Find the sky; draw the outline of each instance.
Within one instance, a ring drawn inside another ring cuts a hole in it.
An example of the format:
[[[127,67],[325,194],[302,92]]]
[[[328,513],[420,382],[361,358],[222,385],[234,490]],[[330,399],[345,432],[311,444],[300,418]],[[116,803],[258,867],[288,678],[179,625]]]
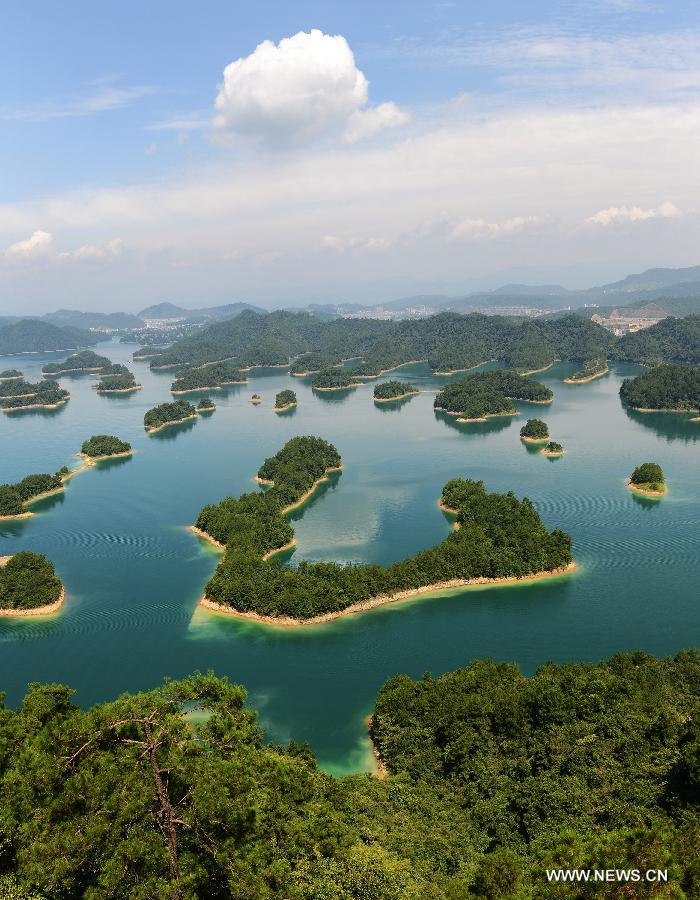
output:
[[[135,310],[162,300],[193,307],[245,300],[269,307],[343,301],[375,303],[423,293],[458,294],[516,281],[586,287],[656,266],[700,264],[700,6],[693,0],[587,0],[512,2],[265,2],[78,0],[65,4],[27,1],[4,8],[0,68],[0,314],[39,313],[62,307],[101,311]]]

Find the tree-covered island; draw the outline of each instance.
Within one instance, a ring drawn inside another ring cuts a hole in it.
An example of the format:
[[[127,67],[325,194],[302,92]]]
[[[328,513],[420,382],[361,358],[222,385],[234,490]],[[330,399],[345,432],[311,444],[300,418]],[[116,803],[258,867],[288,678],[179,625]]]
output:
[[[520,430],[520,436],[523,441],[534,443],[542,443],[549,440],[549,432],[547,424],[543,421],[538,419],[529,419],[526,423]]]
[[[563,447],[560,443],[549,440],[539,452],[543,455],[552,458],[558,458],[564,455],[565,451]]]
[[[593,359],[585,362],[581,369],[564,379],[564,383],[571,384],[581,384],[589,382],[605,375],[609,372],[608,364],[606,359]]]
[[[42,372],[47,375],[51,375],[55,376],[70,373],[97,373],[113,365],[111,361],[106,357],[99,355],[92,351],[86,350],[73,354],[62,361],[54,363],[48,363],[42,367]]]
[[[336,367],[340,367],[341,361],[326,353],[318,352],[310,352],[301,355],[294,360],[290,366],[290,374],[299,377],[309,375],[316,374],[322,371]]]
[[[297,396],[294,391],[287,389],[276,394],[275,403],[273,410],[273,412],[279,413],[297,406]]]
[[[9,557],[0,557],[0,616],[26,616],[47,614],[55,611],[64,603],[65,595],[62,583],[56,574],[52,563],[40,554],[24,551]]]
[[[55,408],[64,403],[70,398],[69,392],[59,387],[54,382],[49,380],[32,384],[20,379],[15,381],[11,381],[0,384],[0,409],[8,413],[19,410],[41,408]]]
[[[660,465],[654,462],[647,462],[636,467],[628,480],[628,487],[635,492],[649,497],[658,498],[663,496],[667,491],[667,487],[662,469]]]
[[[198,403],[196,408],[198,413],[208,413],[213,412],[216,408],[215,403],[208,397],[203,397]]]
[[[178,394],[203,390],[216,390],[226,385],[247,383],[247,378],[241,370],[227,363],[217,363],[200,367],[191,367],[180,371],[171,386],[171,393]]]
[[[315,375],[311,383],[312,389],[318,391],[327,391],[342,390],[361,386],[362,383],[357,381],[357,378],[349,373],[340,369],[332,368],[323,370]]]
[[[341,465],[336,448],[317,437],[294,438],[274,457],[267,460],[258,472],[259,481],[274,485],[264,493],[242,495],[202,509],[195,528],[227,549],[205,592],[203,606],[280,625],[311,624],[429,592],[476,583],[498,583],[567,572],[573,567],[570,537],[557,529],[548,533],[529,499],[518,500],[513,494],[487,493],[482,482],[458,479],[446,483],[440,505],[455,512],[457,527],[440,545],[386,567],[303,562],[295,569],[268,562],[270,555],[293,544],[294,532],[284,514],[302,503],[326,472]]]
[[[700,367],[664,364],[658,366],[631,379],[625,379],[620,388],[620,395],[623,405],[640,412],[653,412],[658,411],[681,412],[697,411],[700,407]]]
[[[141,389],[142,385],[137,383],[134,374],[127,370],[118,374],[111,374],[100,377],[95,387],[96,391],[101,394],[128,393]]]
[[[255,393],[249,398],[249,402],[250,402],[254,405],[258,405],[262,402],[262,398],[259,394]]]
[[[155,432],[167,426],[177,424],[197,417],[197,409],[190,402],[183,400],[179,400],[173,402],[161,404],[147,411],[144,417],[144,426],[148,432]]]
[[[120,457],[124,457],[132,455],[133,451],[132,447],[129,443],[111,435],[94,435],[84,442],[81,448],[81,455],[85,456],[94,461],[111,458]]]
[[[402,399],[419,393],[418,389],[409,383],[403,382],[396,380],[390,380],[375,385],[373,393],[373,398],[375,402],[385,402]]]
[[[7,369],[0,372],[0,382],[3,382],[23,378],[23,374],[20,370],[16,369]]]
[[[511,371],[498,370],[474,374],[466,378],[447,383],[436,396],[434,403],[435,410],[460,416],[459,421],[482,421],[491,416],[516,415],[517,411],[512,401],[517,400],[539,403],[550,403],[554,397],[552,391],[540,383]]]

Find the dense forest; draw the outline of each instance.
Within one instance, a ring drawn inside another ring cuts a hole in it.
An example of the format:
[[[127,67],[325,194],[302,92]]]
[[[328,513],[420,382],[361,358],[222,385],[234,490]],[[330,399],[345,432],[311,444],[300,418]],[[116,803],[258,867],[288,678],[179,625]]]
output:
[[[263,557],[293,541],[294,533],[282,511],[299,500],[328,468],[339,465],[340,459],[335,448],[318,438],[294,438],[275,456],[265,461],[257,477],[275,484],[269,491],[259,494],[246,494],[203,509],[195,525],[228,548],[204,593],[208,599],[243,612],[251,612],[270,617],[290,617],[302,620],[335,613],[378,596],[385,596],[454,580],[518,577],[564,568],[571,562],[571,537],[558,530],[548,533],[529,499],[520,500],[512,494],[488,494],[481,482],[457,479],[446,484],[441,503],[455,512],[458,526],[440,545],[385,567],[374,565],[340,565],[333,563],[301,563],[297,569],[276,565]]]
[[[560,443],[553,441],[548,441],[545,445],[540,452],[546,456],[557,457],[563,455],[565,451],[563,447]]]
[[[128,370],[120,374],[108,375],[101,377],[95,387],[98,393],[103,393],[129,391],[140,389],[141,385],[137,384],[134,374]]]
[[[42,555],[26,551],[15,554],[0,568],[0,610],[28,610],[52,604],[58,600],[62,591],[62,585],[54,570],[53,564]]]
[[[111,435],[94,435],[84,442],[81,448],[81,453],[92,458],[96,457],[109,456],[130,453],[132,449],[131,444]]]
[[[621,337],[616,344],[612,358],[624,361],[641,363],[647,365],[657,365],[662,362],[679,363],[690,365],[700,365],[700,316],[693,315],[682,318],[667,317],[652,327]]]
[[[297,396],[294,391],[287,389],[276,394],[274,410],[280,411],[297,405]]]
[[[69,327],[58,327],[47,322],[34,319],[23,319],[17,322],[0,327],[0,355],[7,355],[30,352],[57,351],[74,349],[80,347],[88,347],[97,344],[103,337],[85,330]]]
[[[183,400],[179,400],[174,402],[161,404],[147,411],[144,416],[144,425],[147,430],[153,430],[163,426],[187,419],[197,415],[196,409],[190,402]]]
[[[0,485],[0,516],[16,516],[24,513],[26,504],[40,495],[63,487],[64,469],[54,474],[41,473],[28,475],[18,483]]]
[[[548,425],[544,421],[537,419],[529,419],[526,423],[520,430],[520,436],[527,439],[540,441],[548,439],[549,435]]]
[[[336,359],[327,353],[319,352],[310,352],[299,355],[290,365],[290,374],[295,375],[300,375],[315,374],[323,370],[331,368],[340,364]]]
[[[111,360],[92,351],[88,350],[73,354],[62,361],[53,363],[48,363],[42,367],[42,373],[49,375],[56,375],[64,373],[77,372],[99,372],[113,365]]]
[[[552,391],[541,383],[509,371],[498,370],[474,374],[463,379],[447,383],[435,397],[434,406],[435,410],[461,414],[464,418],[476,419],[491,415],[506,415],[516,413],[512,400],[519,400],[544,403],[549,401],[554,397]]]
[[[23,373],[17,369],[7,369],[0,372],[0,382],[7,380],[19,379],[23,377]]]
[[[54,383],[44,381],[33,384],[27,381],[22,377],[13,377],[6,381],[0,381],[0,399],[5,399],[22,396],[35,396],[38,390],[39,392],[44,384],[50,386]]]
[[[19,409],[34,406],[54,406],[70,398],[69,392],[59,387],[53,381],[43,381],[33,385],[23,381],[13,381],[2,384],[2,394],[7,394],[8,385],[18,386],[21,392],[16,395],[13,391],[11,395],[0,397],[0,409],[7,410]]]
[[[361,383],[346,371],[336,368],[329,368],[321,371],[314,376],[311,383],[312,388],[321,390],[342,389],[357,386]]]
[[[0,709],[0,895],[11,900],[48,900],[60,897],[246,900],[281,897],[291,900],[540,900],[591,897],[590,885],[548,883],[546,867],[669,869],[668,889],[629,884],[624,896],[699,897],[700,655],[688,650],[669,660],[637,653],[621,654],[599,664],[546,665],[527,678],[515,665],[481,661],[438,677],[392,676],[378,694],[371,722],[371,734],[388,774],[382,780],[367,774],[333,778],[318,770],[306,745],[268,745],[242,688],[210,675],[197,675],[81,711],[66,686],[33,684],[18,710]],[[619,884],[600,884],[596,897],[622,897]]]
[[[663,489],[665,482],[663,471],[660,465],[654,462],[648,462],[640,465],[635,468],[629,479],[630,483],[638,487],[644,487],[654,491],[659,491]]]
[[[412,384],[395,380],[390,380],[378,384],[374,387],[373,396],[375,400],[390,400],[418,393],[418,391]]]
[[[188,368],[179,372],[171,387],[172,393],[180,393],[188,391],[195,391],[205,389],[215,389],[227,384],[246,383],[247,379],[240,370],[226,363],[216,363],[206,366]]]
[[[700,409],[700,368],[677,365],[660,365],[631,379],[625,379],[620,388],[620,396],[623,404],[632,408],[687,411],[694,411]]]

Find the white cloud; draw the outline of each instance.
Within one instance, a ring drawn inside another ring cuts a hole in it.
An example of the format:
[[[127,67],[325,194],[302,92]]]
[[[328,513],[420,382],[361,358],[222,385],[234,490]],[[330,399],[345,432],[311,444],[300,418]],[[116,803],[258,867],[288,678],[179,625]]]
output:
[[[117,238],[110,241],[103,245],[85,244],[72,251],[64,251],[58,254],[58,259],[62,261],[73,261],[77,262],[88,261],[99,261],[103,260],[114,259],[122,255],[123,251],[123,244],[122,240]]]
[[[372,237],[366,239],[362,239],[354,237],[346,238],[342,238],[335,235],[324,235],[321,240],[321,247],[325,249],[335,250],[341,253],[352,251],[359,253],[381,253],[386,251],[396,244],[394,240],[386,238]]]
[[[682,214],[679,208],[673,203],[667,201],[655,208],[644,208],[637,206],[610,207],[599,211],[583,220],[588,224],[606,226],[617,223],[636,223],[658,218],[674,218]]]
[[[348,141],[358,140],[381,129],[404,124],[409,116],[392,103],[383,103],[376,107],[368,107],[368,81],[356,65],[352,51],[343,35],[330,36],[314,29],[281,40],[277,45],[268,40],[261,43],[249,56],[237,59],[226,67],[215,103],[214,127],[221,132],[256,138],[271,146],[303,144],[328,134],[345,130]]]
[[[30,237],[12,244],[5,250],[5,255],[9,260],[17,262],[26,262],[40,259],[48,257],[51,253],[53,248],[53,237],[51,233],[40,230],[35,230]]]
[[[457,222],[451,227],[450,235],[451,239],[491,239],[504,237],[542,223],[542,218],[535,216],[517,216],[498,222],[487,222],[483,218],[471,219],[465,219]]]

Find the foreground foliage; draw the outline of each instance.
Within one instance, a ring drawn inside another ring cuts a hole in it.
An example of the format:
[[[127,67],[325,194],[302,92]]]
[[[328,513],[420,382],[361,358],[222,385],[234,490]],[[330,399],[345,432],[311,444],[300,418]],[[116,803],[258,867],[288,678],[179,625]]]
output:
[[[0,609],[19,610],[28,610],[51,604],[58,600],[62,590],[62,585],[54,570],[53,564],[42,555],[31,552],[20,552],[11,557],[7,563],[0,567]]]

